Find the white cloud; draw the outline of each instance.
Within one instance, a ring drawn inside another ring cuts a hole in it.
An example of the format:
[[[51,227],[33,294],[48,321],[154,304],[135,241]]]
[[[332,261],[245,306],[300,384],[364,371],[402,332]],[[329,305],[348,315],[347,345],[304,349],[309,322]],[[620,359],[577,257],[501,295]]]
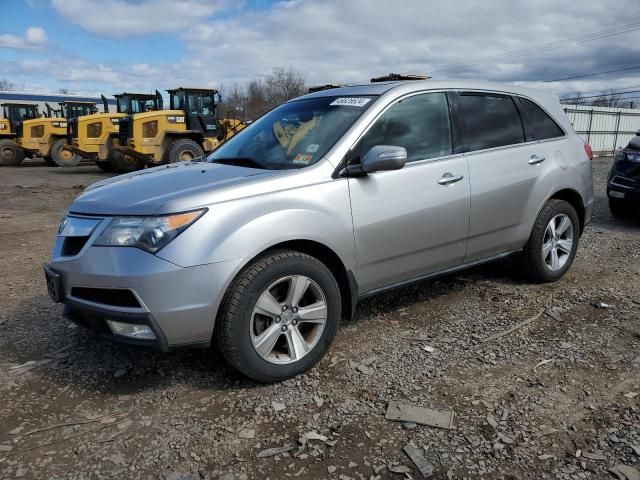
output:
[[[24,36],[20,36],[12,34],[4,34],[0,35],[0,48],[25,49],[40,47],[47,43],[48,38],[45,30],[39,27],[33,27],[33,26],[26,29]]]
[[[50,60],[37,73],[54,82],[71,82],[70,88],[93,85],[118,91],[128,88],[143,90],[189,85],[222,85],[268,75],[274,67],[293,67],[301,73],[309,84],[357,82],[391,72],[432,74],[436,78],[460,77],[524,83],[557,91],[623,88],[640,84],[640,69],[614,75],[583,78],[574,81],[547,83],[543,81],[631,65],[640,54],[640,44],[634,41],[640,34],[640,30],[589,42],[566,43],[564,48],[546,50],[537,54],[468,64],[465,68],[442,70],[444,66],[558,41],[630,23],[628,12],[637,10],[637,0],[602,0],[598,2],[558,2],[554,0],[489,0],[480,3],[474,0],[460,0],[454,3],[443,0],[406,0],[394,3],[366,0],[283,0],[266,9],[251,12],[246,3],[227,0],[50,0],[55,9],[68,20],[91,32],[112,37],[164,32],[171,41],[183,42],[185,55],[179,62],[151,64],[139,57],[131,61],[99,64],[100,60]],[[35,67],[17,63],[11,68],[27,82]],[[26,44],[26,37],[0,36],[0,44]],[[226,14],[216,16],[223,8]],[[125,39],[121,48],[128,48]]]
[[[525,1],[493,0],[480,3],[473,0],[453,2],[442,1],[406,0],[395,4],[374,2],[367,0],[326,0],[281,2],[267,12],[247,12],[224,19],[201,22],[183,34],[189,58],[195,71],[189,72],[195,78],[212,78],[219,82],[229,82],[267,75],[276,66],[292,67],[300,71],[309,83],[367,81],[370,77],[392,72],[429,74],[435,71],[434,77],[467,77],[503,81],[551,79],[632,62],[640,53],[640,44],[631,40],[640,35],[640,31],[590,42],[568,44],[567,48],[546,51],[536,55],[517,57],[456,70],[436,71],[445,65],[562,40],[630,22],[624,13],[637,8],[637,0],[605,0],[598,2],[559,2],[552,0]]]
[[[25,42],[30,45],[38,46],[46,43],[48,39],[47,34],[45,30],[39,27],[28,27],[25,33]]]
[[[217,11],[225,2],[221,0],[144,0],[133,2],[122,0],[52,0],[51,4],[55,10],[69,21],[80,26],[88,31],[109,37],[122,37],[163,32],[179,32],[188,28],[196,22],[202,21]]]

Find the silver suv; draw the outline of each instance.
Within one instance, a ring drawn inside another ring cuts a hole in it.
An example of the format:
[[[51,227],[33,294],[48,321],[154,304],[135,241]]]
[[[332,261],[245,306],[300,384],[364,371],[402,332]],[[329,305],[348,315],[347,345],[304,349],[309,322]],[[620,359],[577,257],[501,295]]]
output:
[[[308,370],[325,355],[336,333],[340,319],[352,316],[358,300],[381,291],[515,254],[523,271],[535,282],[557,281],[572,264],[581,234],[592,215],[593,195],[590,149],[576,134],[556,99],[539,92],[503,85],[428,80],[368,84],[329,89],[297,98],[267,113],[201,161],[177,163],[110,179],[92,185],[74,201],[60,226],[50,264],[45,267],[48,289],[54,300],[65,304],[65,316],[111,339],[168,350],[179,347],[205,347],[215,341],[229,363],[248,376],[262,382],[279,381]]]

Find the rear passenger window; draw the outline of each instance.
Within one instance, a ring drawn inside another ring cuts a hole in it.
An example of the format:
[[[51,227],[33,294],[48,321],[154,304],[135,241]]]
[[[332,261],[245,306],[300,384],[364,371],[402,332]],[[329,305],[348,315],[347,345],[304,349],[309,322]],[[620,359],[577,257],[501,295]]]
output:
[[[408,156],[408,161],[416,161],[448,155],[452,153],[451,132],[447,99],[445,93],[429,93],[415,95],[399,101],[388,109],[375,123],[363,137],[361,151],[363,155],[371,148],[377,145],[392,145],[406,148]]]
[[[516,144],[524,142],[524,136],[522,124],[519,113],[512,98],[506,95],[490,94],[461,93],[458,97],[459,104],[458,115],[460,117],[463,136],[464,151],[472,151]]]
[[[532,101],[522,98],[518,98],[519,105],[522,115],[526,140],[529,141],[549,139],[564,136],[564,132],[548,114]]]

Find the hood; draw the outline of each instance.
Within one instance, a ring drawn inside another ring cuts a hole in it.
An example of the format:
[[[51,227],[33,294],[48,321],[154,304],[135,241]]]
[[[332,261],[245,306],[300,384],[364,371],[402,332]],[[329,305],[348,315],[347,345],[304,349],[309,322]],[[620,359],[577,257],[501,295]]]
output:
[[[77,213],[103,215],[151,215],[168,202],[190,196],[252,182],[283,173],[285,171],[264,170],[220,164],[200,162],[182,162],[174,164],[166,165],[115,177],[95,183],[86,189],[70,206],[69,211]],[[203,205],[193,205],[194,209]]]
[[[51,124],[55,127],[59,127],[61,126],[66,127],[67,122],[67,118],[47,117],[37,117],[39,118],[23,120],[22,122],[25,127],[29,126],[33,126],[41,124]]]
[[[99,121],[107,119],[121,118],[127,116],[127,114],[114,112],[109,112],[105,113],[98,113],[77,117],[76,119],[77,123],[82,122]]]

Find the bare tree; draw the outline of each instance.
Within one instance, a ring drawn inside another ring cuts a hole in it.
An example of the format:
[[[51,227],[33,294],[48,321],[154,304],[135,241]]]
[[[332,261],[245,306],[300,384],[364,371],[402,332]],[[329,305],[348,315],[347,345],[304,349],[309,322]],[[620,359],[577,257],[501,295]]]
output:
[[[251,80],[246,88],[247,100],[246,105],[248,119],[255,119],[271,108],[267,102],[264,83],[260,80]]]
[[[592,101],[591,105],[595,106],[608,107],[620,107],[624,105],[624,101],[620,99],[619,94],[614,91],[615,90],[609,89],[608,93],[604,93]]]
[[[66,88],[59,88],[58,91],[59,94],[63,94],[65,95],[70,93],[68,89]]]
[[[16,89],[16,87],[14,83],[8,79],[4,78],[3,78],[1,79],[0,80],[0,91],[11,91]]]
[[[246,120],[246,111],[247,97],[246,88],[236,82],[232,84],[230,88],[223,88],[222,98],[222,102],[219,108],[222,116],[229,118],[236,118],[242,120]]]
[[[220,117],[235,118],[242,120],[254,120],[269,110],[281,104],[306,92],[304,79],[298,72],[292,69],[275,68],[272,74],[265,79],[254,79],[243,85],[236,83],[221,88],[222,101],[219,107]]]
[[[292,69],[275,68],[270,76],[266,78],[264,84],[265,98],[269,106],[272,107],[279,105],[289,100],[305,93],[305,83],[303,78],[300,73]]]

